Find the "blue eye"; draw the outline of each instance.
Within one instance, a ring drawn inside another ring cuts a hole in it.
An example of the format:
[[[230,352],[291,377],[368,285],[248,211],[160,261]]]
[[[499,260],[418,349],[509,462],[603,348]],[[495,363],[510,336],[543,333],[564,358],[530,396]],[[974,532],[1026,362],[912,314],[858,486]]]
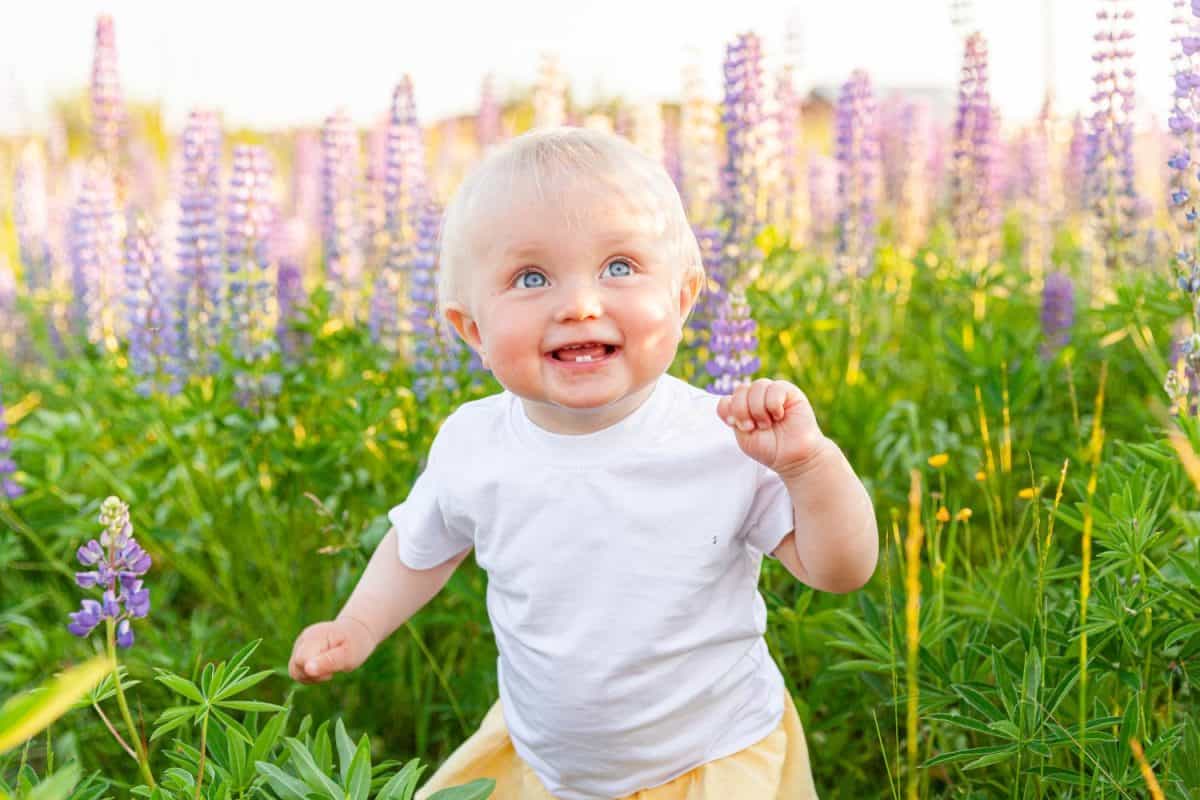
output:
[[[535,271],[529,270],[521,273],[515,278],[515,285],[519,288],[543,288],[546,284],[546,280],[544,275]],[[536,278],[542,282],[530,284],[522,282],[522,279],[528,277]]]
[[[615,276],[620,277],[628,276],[633,274],[633,267],[629,262],[623,259],[615,259],[606,266],[609,267],[620,267],[624,270],[611,273]]]

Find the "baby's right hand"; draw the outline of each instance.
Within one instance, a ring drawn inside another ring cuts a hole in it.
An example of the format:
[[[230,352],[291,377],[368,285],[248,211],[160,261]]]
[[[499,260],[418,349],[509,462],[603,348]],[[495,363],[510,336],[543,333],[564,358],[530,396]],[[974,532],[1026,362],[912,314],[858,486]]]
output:
[[[328,681],[334,673],[351,671],[361,665],[373,651],[375,644],[374,638],[364,624],[351,618],[320,622],[306,627],[296,639],[289,663],[289,673],[293,679],[303,683],[314,683]]]

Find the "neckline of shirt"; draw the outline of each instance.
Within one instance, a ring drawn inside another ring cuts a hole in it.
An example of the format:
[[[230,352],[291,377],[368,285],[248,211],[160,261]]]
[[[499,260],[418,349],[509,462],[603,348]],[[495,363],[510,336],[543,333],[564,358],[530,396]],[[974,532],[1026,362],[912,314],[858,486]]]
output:
[[[660,422],[670,402],[672,376],[665,374],[657,379],[651,394],[642,405],[630,414],[612,425],[591,433],[583,434],[561,434],[548,431],[530,420],[519,398],[509,392],[508,415],[510,428],[520,443],[548,455],[575,460],[603,454],[612,454],[614,445],[649,444],[661,429]]]

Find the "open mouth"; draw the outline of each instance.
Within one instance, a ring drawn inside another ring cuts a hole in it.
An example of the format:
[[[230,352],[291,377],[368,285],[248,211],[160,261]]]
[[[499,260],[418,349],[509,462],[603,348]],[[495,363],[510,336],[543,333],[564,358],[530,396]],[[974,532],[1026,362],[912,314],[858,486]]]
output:
[[[557,361],[567,363],[591,363],[604,360],[611,357],[620,349],[616,346],[600,343],[583,343],[560,348],[550,352],[548,356]]]

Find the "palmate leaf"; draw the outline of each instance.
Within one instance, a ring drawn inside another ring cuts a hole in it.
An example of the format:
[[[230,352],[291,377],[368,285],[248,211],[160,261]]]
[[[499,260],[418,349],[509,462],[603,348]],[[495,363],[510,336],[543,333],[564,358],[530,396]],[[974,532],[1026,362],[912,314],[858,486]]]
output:
[[[156,680],[168,687],[173,692],[199,704],[206,704],[206,699],[196,685],[181,676],[162,669],[156,669]]]

